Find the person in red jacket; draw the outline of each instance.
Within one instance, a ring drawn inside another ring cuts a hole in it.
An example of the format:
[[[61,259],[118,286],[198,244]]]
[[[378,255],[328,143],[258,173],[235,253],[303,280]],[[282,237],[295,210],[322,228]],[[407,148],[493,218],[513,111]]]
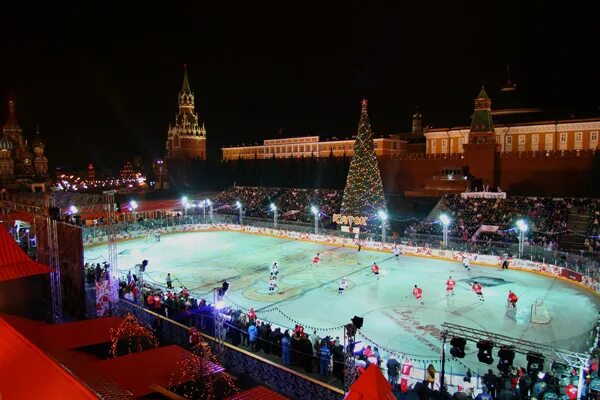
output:
[[[565,387],[565,393],[569,400],[577,400],[578,390],[577,386],[576,386],[571,383]]]
[[[482,285],[477,282],[474,282],[472,286],[472,289],[478,297],[479,301],[484,301],[484,299],[482,291],[483,288]]]
[[[446,294],[447,296],[452,295],[454,295],[454,289],[456,285],[456,283],[453,279],[452,276],[449,276],[448,280],[446,282]]]
[[[422,289],[415,285],[413,291],[413,295],[416,299],[416,300],[422,304],[423,304],[422,297]]]
[[[371,266],[372,273],[377,277],[375,278],[379,279],[379,266],[374,262],[372,268]]]
[[[518,300],[518,298],[516,294],[510,290],[509,291],[507,302],[507,305],[510,307],[516,307],[516,304]]]

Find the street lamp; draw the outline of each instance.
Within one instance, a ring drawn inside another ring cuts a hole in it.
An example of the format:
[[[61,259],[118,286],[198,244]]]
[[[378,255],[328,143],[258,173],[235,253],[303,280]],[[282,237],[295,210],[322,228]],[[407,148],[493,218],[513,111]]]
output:
[[[270,208],[273,212],[273,223],[274,229],[277,229],[277,206],[273,203],[271,203],[270,206]]]
[[[78,213],[78,209],[75,205],[71,205],[69,208],[69,211],[71,215],[74,215]]]
[[[236,201],[236,207],[238,208],[239,212],[239,224],[242,225],[243,214],[243,210],[241,202],[239,201],[240,200]]]
[[[206,200],[203,200],[201,203],[201,204],[203,208],[203,219],[205,223],[206,215],[206,204],[207,206]]]
[[[386,242],[386,222],[388,217],[387,213],[383,210],[378,210],[378,215],[381,220],[381,232],[382,244]]]
[[[137,218],[136,219],[136,214],[135,210],[138,208],[138,205],[136,201],[135,200],[131,200],[129,203],[131,211],[133,212],[134,222]]]
[[[209,208],[209,216],[212,224],[214,222],[213,219],[213,203],[208,199],[205,200],[206,204],[208,204]]]
[[[314,215],[314,223],[315,235],[318,235],[318,227],[319,215],[319,211],[317,207],[313,205],[311,207],[311,211]]]
[[[521,219],[520,219],[516,221],[516,225],[519,232],[519,258],[521,258],[523,254],[525,233],[527,232],[528,228],[528,226],[525,220]]]
[[[442,223],[443,231],[443,240],[442,244],[444,248],[446,248],[448,244],[448,225],[450,224],[451,220],[449,216],[445,214],[441,214],[439,217],[439,221]]]
[[[181,200],[182,206],[183,204],[184,212],[184,217],[187,213],[188,204],[188,200],[187,196],[183,196]]]

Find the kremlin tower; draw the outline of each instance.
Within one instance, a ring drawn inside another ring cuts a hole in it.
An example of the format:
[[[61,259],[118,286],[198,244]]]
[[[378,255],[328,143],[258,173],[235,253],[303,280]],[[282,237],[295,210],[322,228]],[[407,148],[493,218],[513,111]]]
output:
[[[194,95],[190,88],[186,66],[184,64],[184,74],[182,87],[178,95],[179,110],[176,116],[174,126],[170,125],[168,131],[168,135],[166,145],[166,159],[168,163],[171,160],[206,160],[206,131],[203,123],[200,124],[197,113],[195,111]]]

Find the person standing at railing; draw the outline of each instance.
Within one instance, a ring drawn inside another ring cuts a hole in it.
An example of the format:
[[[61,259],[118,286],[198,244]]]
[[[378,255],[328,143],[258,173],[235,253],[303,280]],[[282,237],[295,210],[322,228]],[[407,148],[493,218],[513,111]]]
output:
[[[291,339],[288,330],[286,330],[283,335],[281,340],[282,352],[283,360],[283,364],[289,366],[291,362]]]

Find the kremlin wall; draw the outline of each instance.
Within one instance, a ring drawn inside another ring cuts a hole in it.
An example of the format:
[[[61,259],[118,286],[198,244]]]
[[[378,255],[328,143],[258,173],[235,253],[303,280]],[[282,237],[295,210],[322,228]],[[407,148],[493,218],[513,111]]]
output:
[[[547,196],[581,196],[598,195],[600,178],[600,155],[598,149],[600,118],[576,119],[572,116],[524,106],[508,73],[507,80],[497,95],[497,106],[483,88],[476,97],[470,126],[432,129],[424,127],[422,115],[418,112],[413,115],[411,132],[383,136],[375,134],[374,142],[386,193],[407,196],[432,197],[478,189],[485,185],[494,191],[498,188],[511,194]],[[318,136],[267,139],[260,145],[222,147],[220,159],[207,159],[206,130],[198,119],[188,78],[185,71],[175,126],[169,126],[165,158],[158,181],[164,183],[163,188],[212,188],[236,185],[311,188],[343,188],[353,151],[354,138],[324,139]]]

